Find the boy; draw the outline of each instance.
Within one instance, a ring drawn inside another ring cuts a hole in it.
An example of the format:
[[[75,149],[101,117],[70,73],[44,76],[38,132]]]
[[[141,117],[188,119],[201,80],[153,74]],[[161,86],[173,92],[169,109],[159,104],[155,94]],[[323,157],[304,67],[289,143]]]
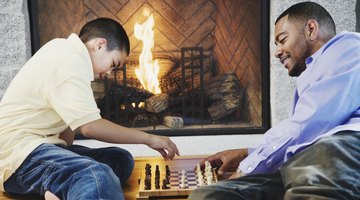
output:
[[[128,37],[122,26],[114,20],[106,18],[100,18],[87,23],[81,30],[79,36],[72,34],[66,39],[54,39],[43,46],[21,69],[8,88],[0,104],[0,154],[1,190],[11,193],[22,194],[36,193],[46,197],[50,194],[62,199],[123,199],[121,186],[130,175],[133,167],[133,158],[127,151],[117,148],[92,149],[72,144],[75,130],[87,137],[106,142],[144,144],[160,152],[165,159],[170,159],[179,154],[177,147],[169,138],[160,136],[151,135],[144,132],[123,127],[101,118],[95,102],[90,84],[94,79],[100,77],[124,63],[129,53],[130,46]]]

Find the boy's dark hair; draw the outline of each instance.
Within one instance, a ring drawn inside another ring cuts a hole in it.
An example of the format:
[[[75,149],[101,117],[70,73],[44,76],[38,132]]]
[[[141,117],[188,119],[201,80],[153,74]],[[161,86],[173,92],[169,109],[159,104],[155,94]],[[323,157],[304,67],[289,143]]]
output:
[[[323,27],[330,33],[335,35],[336,33],[335,24],[333,19],[326,9],[324,8],[320,5],[316,3],[312,2],[304,2],[293,5],[283,12],[276,20],[275,25],[276,25],[279,20],[287,15],[288,15],[288,21],[291,22],[302,22],[306,23],[309,19],[313,19],[317,21],[319,24],[319,28]]]
[[[103,38],[107,40],[107,49],[108,51],[117,50],[125,50],[128,55],[129,55],[130,51],[130,44],[128,36],[126,32],[122,26],[116,21],[112,19],[108,18],[97,18],[97,19],[90,21],[83,26],[79,34],[80,39],[85,43],[94,38]]]

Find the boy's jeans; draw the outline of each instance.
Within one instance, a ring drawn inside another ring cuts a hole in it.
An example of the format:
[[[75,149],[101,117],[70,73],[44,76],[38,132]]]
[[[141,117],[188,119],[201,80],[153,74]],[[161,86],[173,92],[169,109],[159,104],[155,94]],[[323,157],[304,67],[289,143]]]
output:
[[[10,193],[21,194],[40,194],[42,197],[46,191],[50,191],[61,199],[77,200],[84,199],[113,199],[115,200],[124,199],[120,183],[124,184],[131,173],[134,165],[134,161],[130,153],[122,149],[113,147],[97,149],[93,149],[77,145],[72,145],[68,147],[63,147],[51,144],[42,144],[31,153],[17,170],[4,184],[5,191]]]
[[[296,155],[289,160],[278,170],[271,173],[250,175],[231,180],[221,181],[216,184],[200,188],[196,190],[190,195],[189,199],[194,200],[202,199],[211,200],[278,200],[282,199],[289,200],[327,200],[331,199],[336,200],[360,199],[360,132],[344,131],[331,136],[325,137],[321,139],[311,146]]]

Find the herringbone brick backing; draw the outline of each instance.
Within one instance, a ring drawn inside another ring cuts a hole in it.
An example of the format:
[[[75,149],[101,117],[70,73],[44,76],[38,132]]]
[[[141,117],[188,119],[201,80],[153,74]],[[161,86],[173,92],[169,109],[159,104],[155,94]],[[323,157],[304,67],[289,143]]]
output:
[[[215,35],[215,45],[214,52],[220,73],[227,72],[233,72],[237,74],[242,86],[246,88],[246,94],[247,104],[245,112],[240,114],[247,113],[251,122],[255,126],[262,126],[262,110],[261,106],[262,102],[261,89],[261,77],[260,36],[261,32],[260,9],[260,0],[217,0],[217,9]]]
[[[133,35],[135,22],[142,23],[147,19],[141,14],[145,8],[149,9],[154,16],[155,22],[155,38],[154,57],[163,57],[180,58],[180,47],[202,46],[207,54],[214,54],[217,64],[219,73],[230,72],[236,72],[242,86],[247,87],[247,96],[246,111],[238,111],[240,119],[244,119],[243,114],[249,119],[251,126],[262,126],[261,102],[260,37],[261,32],[260,21],[260,0],[101,0],[38,0],[40,42],[40,46],[53,38],[66,37],[72,32],[79,33],[82,25],[91,20],[100,17],[107,17],[115,19],[123,25],[129,36],[131,45],[131,54],[136,57],[140,53],[142,45]]]

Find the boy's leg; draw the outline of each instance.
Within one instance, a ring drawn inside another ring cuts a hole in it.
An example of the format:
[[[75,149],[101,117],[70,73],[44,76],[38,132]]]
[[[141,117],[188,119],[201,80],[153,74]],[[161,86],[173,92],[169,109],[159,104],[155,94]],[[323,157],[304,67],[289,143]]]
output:
[[[119,177],[120,181],[121,184],[124,185],[131,174],[134,167],[134,160],[131,154],[127,151],[123,149],[115,147],[101,148],[90,148],[78,145],[72,145],[68,147],[65,148],[71,151],[80,155],[87,156],[97,161],[105,164],[112,168],[115,174]]]
[[[52,144],[42,144],[31,153],[11,177],[4,183],[5,191],[10,193],[25,194],[37,193],[43,196],[46,191],[50,191],[61,199],[117,199],[123,199],[123,196],[119,180],[109,166],[98,162],[85,156],[81,156],[77,154]]]
[[[286,191],[284,199],[288,200],[299,199],[334,199],[338,200],[345,199],[360,199],[360,132],[344,131],[331,136],[325,137],[320,140],[310,147],[297,154],[284,164],[280,169]]]
[[[202,199],[207,200],[251,200],[278,200],[283,199],[284,192],[281,176],[279,172],[264,174],[250,175],[234,179],[227,180],[218,182],[218,183],[209,186],[205,186],[195,190],[192,193],[189,197],[189,199],[194,200],[198,200]]]

